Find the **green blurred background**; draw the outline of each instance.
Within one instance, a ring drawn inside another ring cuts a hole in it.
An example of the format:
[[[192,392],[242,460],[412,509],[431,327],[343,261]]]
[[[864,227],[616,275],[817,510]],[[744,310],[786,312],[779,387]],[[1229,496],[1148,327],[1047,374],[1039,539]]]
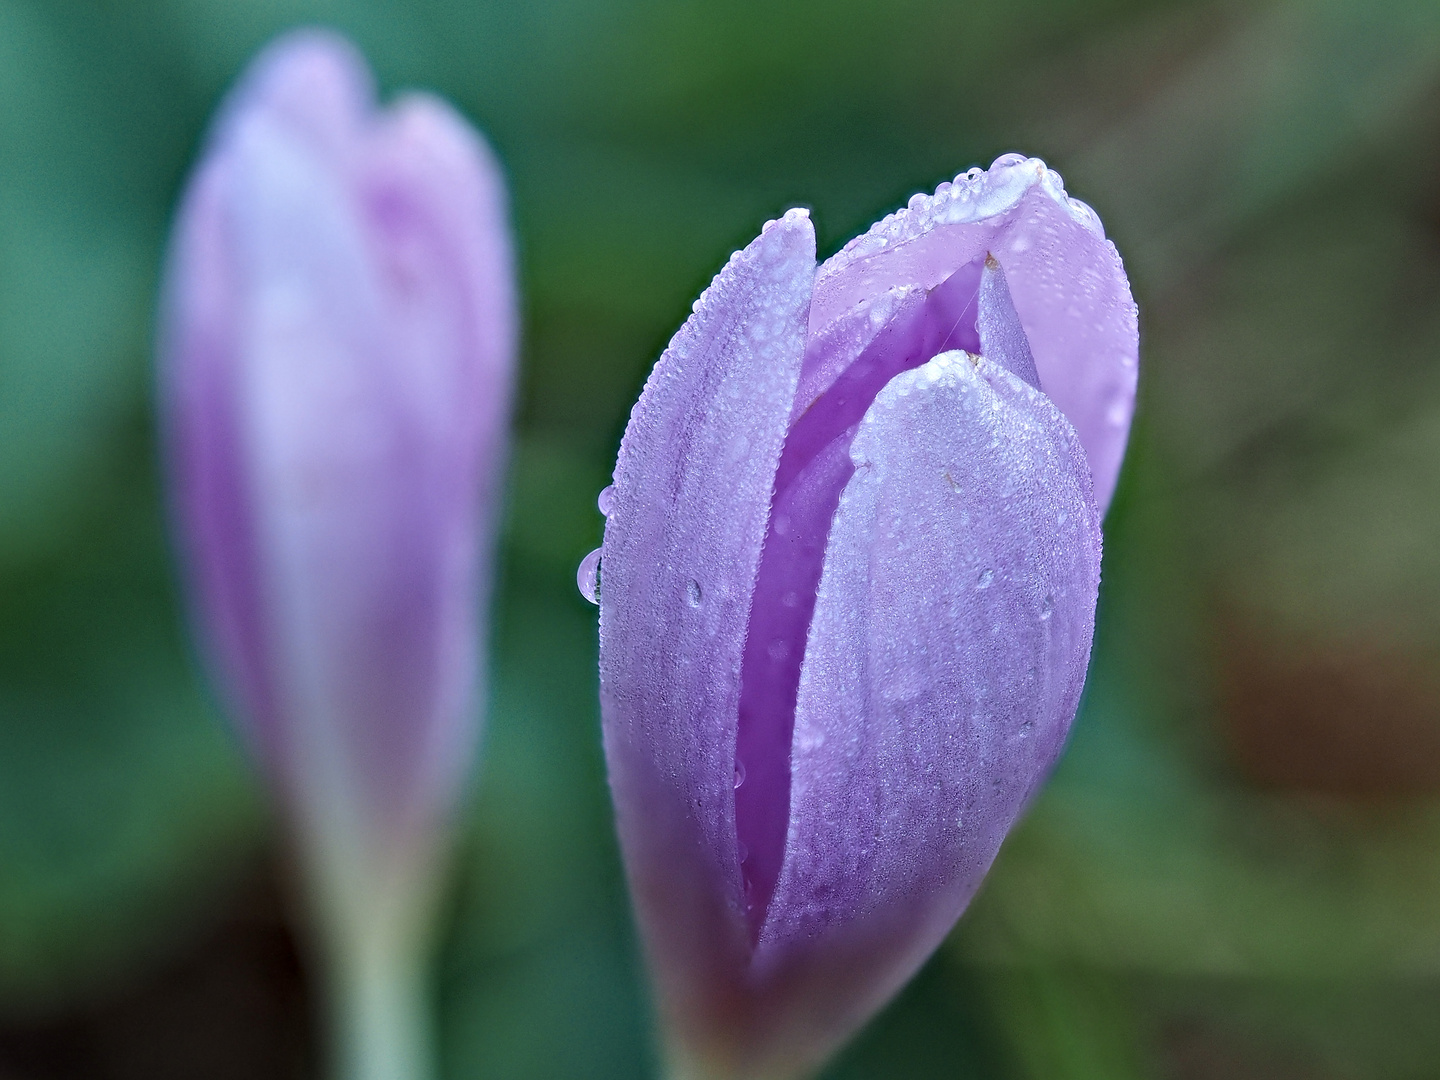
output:
[[[1067,757],[945,949],[825,1075],[840,1078],[1405,1080],[1440,1076],[1440,373],[1440,11],[1436,0],[894,0],[729,0],[0,0],[0,1079],[317,1076],[304,960],[286,921],[287,876],[258,786],[200,683],[178,616],[157,481],[150,357],[156,279],[168,215],[211,108],[255,48],[284,27],[323,20],[351,33],[373,60],[386,91],[415,84],[443,91],[488,132],[511,173],[525,298],[524,363],[495,629],[489,730],[436,972],[445,1077],[554,1080],[652,1075],[650,1019],[611,828],[595,706],[595,614],[574,589],[574,566],[601,534],[594,501],[647,368],[728,254],[789,205],[812,206],[824,255],[915,192],[1014,148],[1045,157],[1101,215],[1126,260],[1142,313],[1141,407],[1119,497],[1109,517],[1101,615],[1089,688]]]

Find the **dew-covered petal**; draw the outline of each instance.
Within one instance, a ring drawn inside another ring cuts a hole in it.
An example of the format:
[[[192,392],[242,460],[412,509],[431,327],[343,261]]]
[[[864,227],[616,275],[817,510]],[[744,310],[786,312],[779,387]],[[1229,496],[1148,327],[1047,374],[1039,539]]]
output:
[[[1028,339],[1041,386],[1075,427],[1090,461],[1098,504],[1103,512],[1113,493],[1134,407],[1138,351],[1136,310],[1120,259],[1093,209],[1066,194],[1061,177],[1038,159],[1003,155],[987,170],[971,170],[879,222],[820,266],[810,318],[812,336],[822,332],[871,295],[897,289],[934,289],[963,266],[991,254],[1004,271],[1013,304]],[[957,340],[950,347],[967,347]]]
[[[810,334],[791,416],[792,427],[889,325],[910,315],[925,301],[925,291],[916,285],[887,290],[860,302],[822,328]]]
[[[775,475],[801,365],[815,264],[814,231],[806,214],[794,210],[772,225],[722,270],[656,365],[634,410],[620,449],[602,553],[600,593],[600,682],[606,753],[619,830],[638,919],[659,985],[658,997],[684,1042],[696,1048],[721,1043],[748,1007],[741,985],[749,951],[735,838],[734,763],[742,652]]]
[[[933,289],[967,263],[983,259],[1031,186],[1042,181],[1047,172],[1042,162],[1010,155],[997,160],[988,171],[975,169],[939,186],[933,195],[914,195],[907,207],[881,220],[825,262],[818,271],[810,322],[813,334],[865,298],[891,288],[914,286]]]
[[[1104,511],[1113,495],[1133,416],[1138,372],[1138,314],[1119,255],[1111,241],[1076,222],[1070,200],[1059,202],[1040,184],[1025,195],[1014,222],[993,254],[1005,272],[1012,300],[1028,339],[1042,388],[1072,423],[1087,453],[1094,481],[1097,505]]]
[[[757,934],[782,864],[786,834],[793,718],[800,668],[830,528],[842,491],[851,474],[850,443],[861,420],[883,387],[899,374],[944,351],[945,342],[956,338],[978,348],[973,325],[982,264],[977,261],[961,268],[933,290],[912,290],[888,305],[891,317],[790,426],[777,472],[770,521],[754,591],[743,667],[737,745],[737,773],[748,777],[736,793],[736,829],[742,851],[743,882],[752,936]],[[840,321],[845,346],[856,340],[846,318]],[[807,349],[802,382],[817,351],[813,341]],[[826,348],[839,344],[832,339],[820,343]]]
[[[841,493],[853,471],[849,449],[859,419],[816,453],[782,486],[790,445],[782,456],[776,491],[755,586],[742,667],[736,766],[735,813],[747,913],[752,938],[756,936],[782,866],[787,829],[792,731],[797,688],[829,531]]]
[[[880,393],[851,445],[856,471],[845,489],[830,537],[800,683],[793,739],[790,820],[784,868],[761,935],[756,971],[768,984],[776,1026],[818,1059],[891,996],[941,940],[978,886],[1005,835],[1060,753],[1089,663],[1102,542],[1086,459],[1071,426],[1046,397],[997,365],[952,351],[896,378]]]

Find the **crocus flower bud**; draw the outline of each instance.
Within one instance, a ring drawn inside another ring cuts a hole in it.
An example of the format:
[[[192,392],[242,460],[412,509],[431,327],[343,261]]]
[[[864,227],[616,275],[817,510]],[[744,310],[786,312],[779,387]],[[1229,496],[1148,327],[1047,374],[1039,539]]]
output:
[[[160,371],[173,507],[197,628],[226,701],[278,793],[312,900],[323,948],[369,1032],[352,1031],[351,1075],[413,1078],[427,1071],[407,1024],[395,973],[421,950],[450,815],[477,748],[480,657],[516,344],[515,302],[503,180],[487,146],[452,108],[431,96],[410,93],[380,112],[364,61],[345,40],[307,30],[285,37],[262,53],[226,103],[186,190],[174,229],[163,300]]]
[[[600,559],[600,682],[605,744],[624,859],[677,1076],[786,1078],[808,1073],[899,989],[942,939],[969,902],[1006,834],[1060,754],[1086,677],[1099,579],[1102,511],[1114,488],[1132,414],[1137,368],[1137,314],[1119,258],[1092,210],[1071,198],[1042,162],[1010,155],[917,198],[816,269],[814,233],[805,211],[792,210],[729,260],[657,363],[633,412],[618,455]]]

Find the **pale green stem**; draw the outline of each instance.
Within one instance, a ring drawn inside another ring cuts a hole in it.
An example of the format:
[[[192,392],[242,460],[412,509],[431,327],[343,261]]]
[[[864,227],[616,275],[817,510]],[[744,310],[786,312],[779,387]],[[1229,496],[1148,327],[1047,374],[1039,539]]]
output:
[[[330,1074],[334,1080],[432,1080],[436,1072],[428,972],[432,925],[438,889],[436,848],[416,842],[406,850],[356,857],[357,846],[310,847],[312,858],[306,865],[316,942],[323,971],[330,1032]]]
[[[332,1047],[336,1080],[431,1080],[434,1074],[433,1033],[422,957],[413,949],[384,948],[386,941],[357,942],[352,956],[339,958],[332,968],[330,995],[334,1042]]]
[[[740,1068],[719,1061],[698,1059],[672,1053],[662,1070],[666,1080],[809,1080],[815,1070],[807,1069],[771,1069],[761,1072]]]

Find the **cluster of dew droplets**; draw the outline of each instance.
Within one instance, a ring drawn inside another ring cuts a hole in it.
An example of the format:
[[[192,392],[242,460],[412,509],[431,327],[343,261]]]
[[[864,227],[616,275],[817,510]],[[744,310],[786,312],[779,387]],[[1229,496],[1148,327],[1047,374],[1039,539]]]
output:
[[[599,605],[600,581],[600,569],[602,549],[597,547],[582,559],[577,570],[577,585],[582,596],[592,604]],[[608,519],[613,506],[614,496],[614,484],[605,487],[597,496],[597,506],[601,514]]]

